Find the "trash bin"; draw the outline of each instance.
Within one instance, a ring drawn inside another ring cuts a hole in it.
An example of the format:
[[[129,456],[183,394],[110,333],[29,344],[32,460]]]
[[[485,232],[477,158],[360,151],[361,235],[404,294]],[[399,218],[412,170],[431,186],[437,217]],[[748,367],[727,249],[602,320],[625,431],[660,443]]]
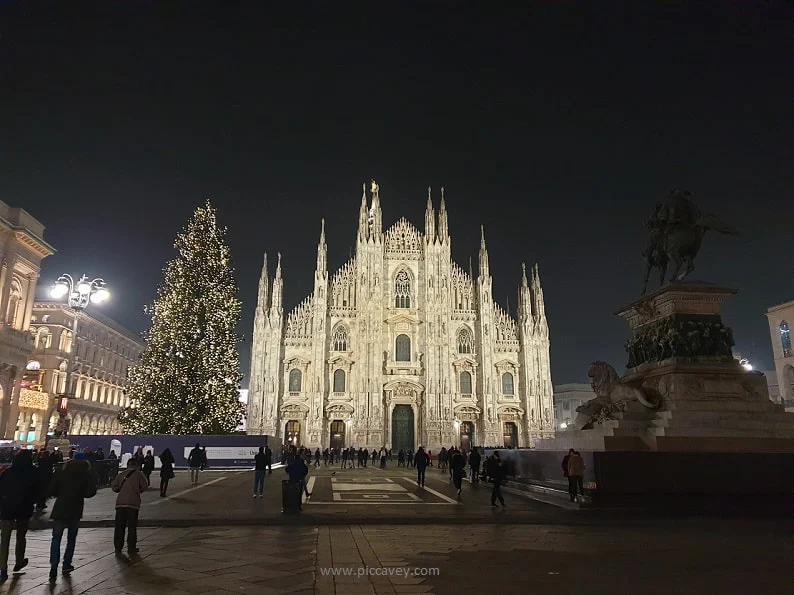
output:
[[[298,512],[301,508],[301,499],[302,495],[301,484],[298,482],[292,482],[288,480],[282,480],[282,512],[286,513],[293,512]]]

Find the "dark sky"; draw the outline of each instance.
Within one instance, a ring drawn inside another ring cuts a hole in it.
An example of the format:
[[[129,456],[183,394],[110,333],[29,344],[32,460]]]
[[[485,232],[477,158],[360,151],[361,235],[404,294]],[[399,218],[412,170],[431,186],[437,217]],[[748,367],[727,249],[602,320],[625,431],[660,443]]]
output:
[[[775,1],[534,3],[520,10],[497,8],[498,3],[384,2],[355,4],[342,2],[290,3],[292,9],[264,9],[261,2],[106,2],[92,3],[0,3],[0,200],[28,210],[47,226],[46,238],[59,252],[44,262],[41,286],[65,271],[105,276],[115,294],[105,312],[136,331],[146,327],[143,304],[151,300],[176,233],[203,198],[212,197],[227,227],[244,306],[242,358],[245,370],[262,252],[283,252],[287,308],[311,290],[320,217],[326,217],[331,269],[342,264],[354,244],[362,182],[374,177],[380,183],[385,226],[405,215],[422,229],[427,186],[445,186],[455,258],[463,267],[477,254],[480,223],[485,225],[497,301],[514,307],[521,262],[540,262],[550,324],[554,383],[581,380],[591,360],[606,359],[622,370],[626,327],[612,312],[635,298],[640,290],[645,218],[673,187],[689,188],[703,207],[741,229],[741,239],[708,235],[693,277],[734,286],[741,292],[724,312],[737,337],[737,349],[764,369],[772,366],[765,308],[794,297],[792,258],[794,165],[792,4]]]

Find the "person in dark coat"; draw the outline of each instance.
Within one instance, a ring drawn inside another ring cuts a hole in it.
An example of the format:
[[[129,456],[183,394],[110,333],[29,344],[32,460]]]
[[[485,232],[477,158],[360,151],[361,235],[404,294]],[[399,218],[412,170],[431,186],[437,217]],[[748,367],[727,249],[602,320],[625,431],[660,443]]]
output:
[[[414,465],[417,470],[417,482],[420,487],[424,487],[425,481],[425,472],[430,460],[427,454],[420,445],[414,458]]]
[[[291,483],[297,483],[300,487],[300,491],[303,492],[305,488],[305,478],[309,471],[302,457],[295,457],[293,460],[285,469]],[[302,501],[302,497],[300,502],[299,500],[298,510],[302,509],[301,503]]]
[[[68,530],[66,548],[63,559],[63,574],[70,574],[74,569],[72,563],[78,531],[78,524],[83,515],[84,499],[93,497],[97,490],[97,478],[90,465],[84,453],[76,453],[74,459],[68,461],[60,472],[54,475],[50,488],[50,495],[56,498],[51,515],[53,521],[53,529],[50,553],[50,581],[54,582],[57,577],[57,571],[60,560],[60,549],[63,533]]]
[[[264,452],[264,447],[260,446],[258,453],[254,456],[255,469],[253,498],[263,498],[263,492],[265,479],[267,470],[266,456]]]
[[[188,456],[188,464],[190,469],[191,485],[198,485],[199,472],[203,467],[203,453],[198,442],[190,452]]]
[[[269,447],[265,447],[265,460],[269,475],[270,474],[272,474],[272,464],[273,456],[272,451]]]
[[[471,474],[471,483],[479,483],[479,477],[481,460],[481,456],[477,448],[475,446],[470,453],[469,458],[469,463]]]
[[[146,455],[144,458],[142,467],[140,468],[145,476],[147,480],[147,484],[150,485],[150,477],[155,467],[155,459],[153,455],[151,450],[148,450]]]
[[[52,479],[55,461],[48,451],[44,450],[38,455],[38,466],[37,470],[39,477],[38,481],[39,489],[36,505],[38,511],[42,511],[46,508],[47,492],[50,482]]]
[[[495,451],[489,460],[488,467],[488,475],[492,481],[492,485],[491,506],[496,506],[496,500],[498,499],[504,509],[505,503],[501,491],[501,485],[504,480],[505,472],[503,462],[501,459],[499,451]]]
[[[453,451],[447,451],[452,453],[449,460],[449,464],[452,472],[453,483],[457,491],[458,500],[461,496],[462,486],[462,479],[465,474],[466,458],[460,450],[456,449]]]
[[[8,557],[12,530],[16,527],[16,543],[14,572],[20,571],[28,564],[28,560],[25,556],[26,544],[26,535],[30,519],[33,513],[35,503],[41,491],[40,482],[41,476],[34,467],[30,451],[22,450],[12,458],[12,466],[0,475],[0,582],[8,579]]]
[[[161,464],[160,475],[160,497],[166,497],[167,489],[170,479],[174,478],[174,466],[175,460],[173,455],[167,447],[160,455]]]

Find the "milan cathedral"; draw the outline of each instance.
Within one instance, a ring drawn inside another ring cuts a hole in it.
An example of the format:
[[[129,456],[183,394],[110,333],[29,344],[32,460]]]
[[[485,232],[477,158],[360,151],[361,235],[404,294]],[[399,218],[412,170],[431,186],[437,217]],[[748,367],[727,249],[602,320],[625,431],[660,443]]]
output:
[[[320,231],[313,292],[284,317],[282,265],[280,254],[272,280],[269,276],[266,257],[260,281],[254,325],[249,392],[248,433],[271,435],[280,443],[319,447],[416,448],[421,445],[436,452],[442,445],[532,447],[535,439],[553,437],[555,428],[549,355],[549,334],[542,288],[537,265],[529,271],[523,266],[516,319],[494,301],[487,247],[482,234],[477,278],[451,259],[451,245],[443,187],[437,214],[429,190],[423,233],[403,218],[383,232],[379,187],[373,180],[368,201],[366,185],[361,200],[355,256],[329,277],[324,222]]]

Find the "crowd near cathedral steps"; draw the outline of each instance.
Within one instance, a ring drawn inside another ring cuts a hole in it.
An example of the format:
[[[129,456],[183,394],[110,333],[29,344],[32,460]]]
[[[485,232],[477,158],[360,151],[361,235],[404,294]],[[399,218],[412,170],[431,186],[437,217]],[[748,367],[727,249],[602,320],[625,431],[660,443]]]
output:
[[[354,256],[329,276],[324,221],[321,228],[312,293],[285,316],[283,309],[283,274],[280,254],[271,279],[265,255],[254,321],[248,407],[248,433],[272,435],[279,442],[316,448],[353,446],[413,449],[421,445],[432,450],[451,445],[489,445],[530,447],[536,439],[553,437],[555,428],[549,355],[549,332],[538,266],[521,270],[516,318],[494,301],[486,240],[482,233],[477,277],[451,260],[451,240],[443,189],[437,212],[429,188],[423,233],[403,217],[384,231],[378,184],[374,182],[362,194]]]

